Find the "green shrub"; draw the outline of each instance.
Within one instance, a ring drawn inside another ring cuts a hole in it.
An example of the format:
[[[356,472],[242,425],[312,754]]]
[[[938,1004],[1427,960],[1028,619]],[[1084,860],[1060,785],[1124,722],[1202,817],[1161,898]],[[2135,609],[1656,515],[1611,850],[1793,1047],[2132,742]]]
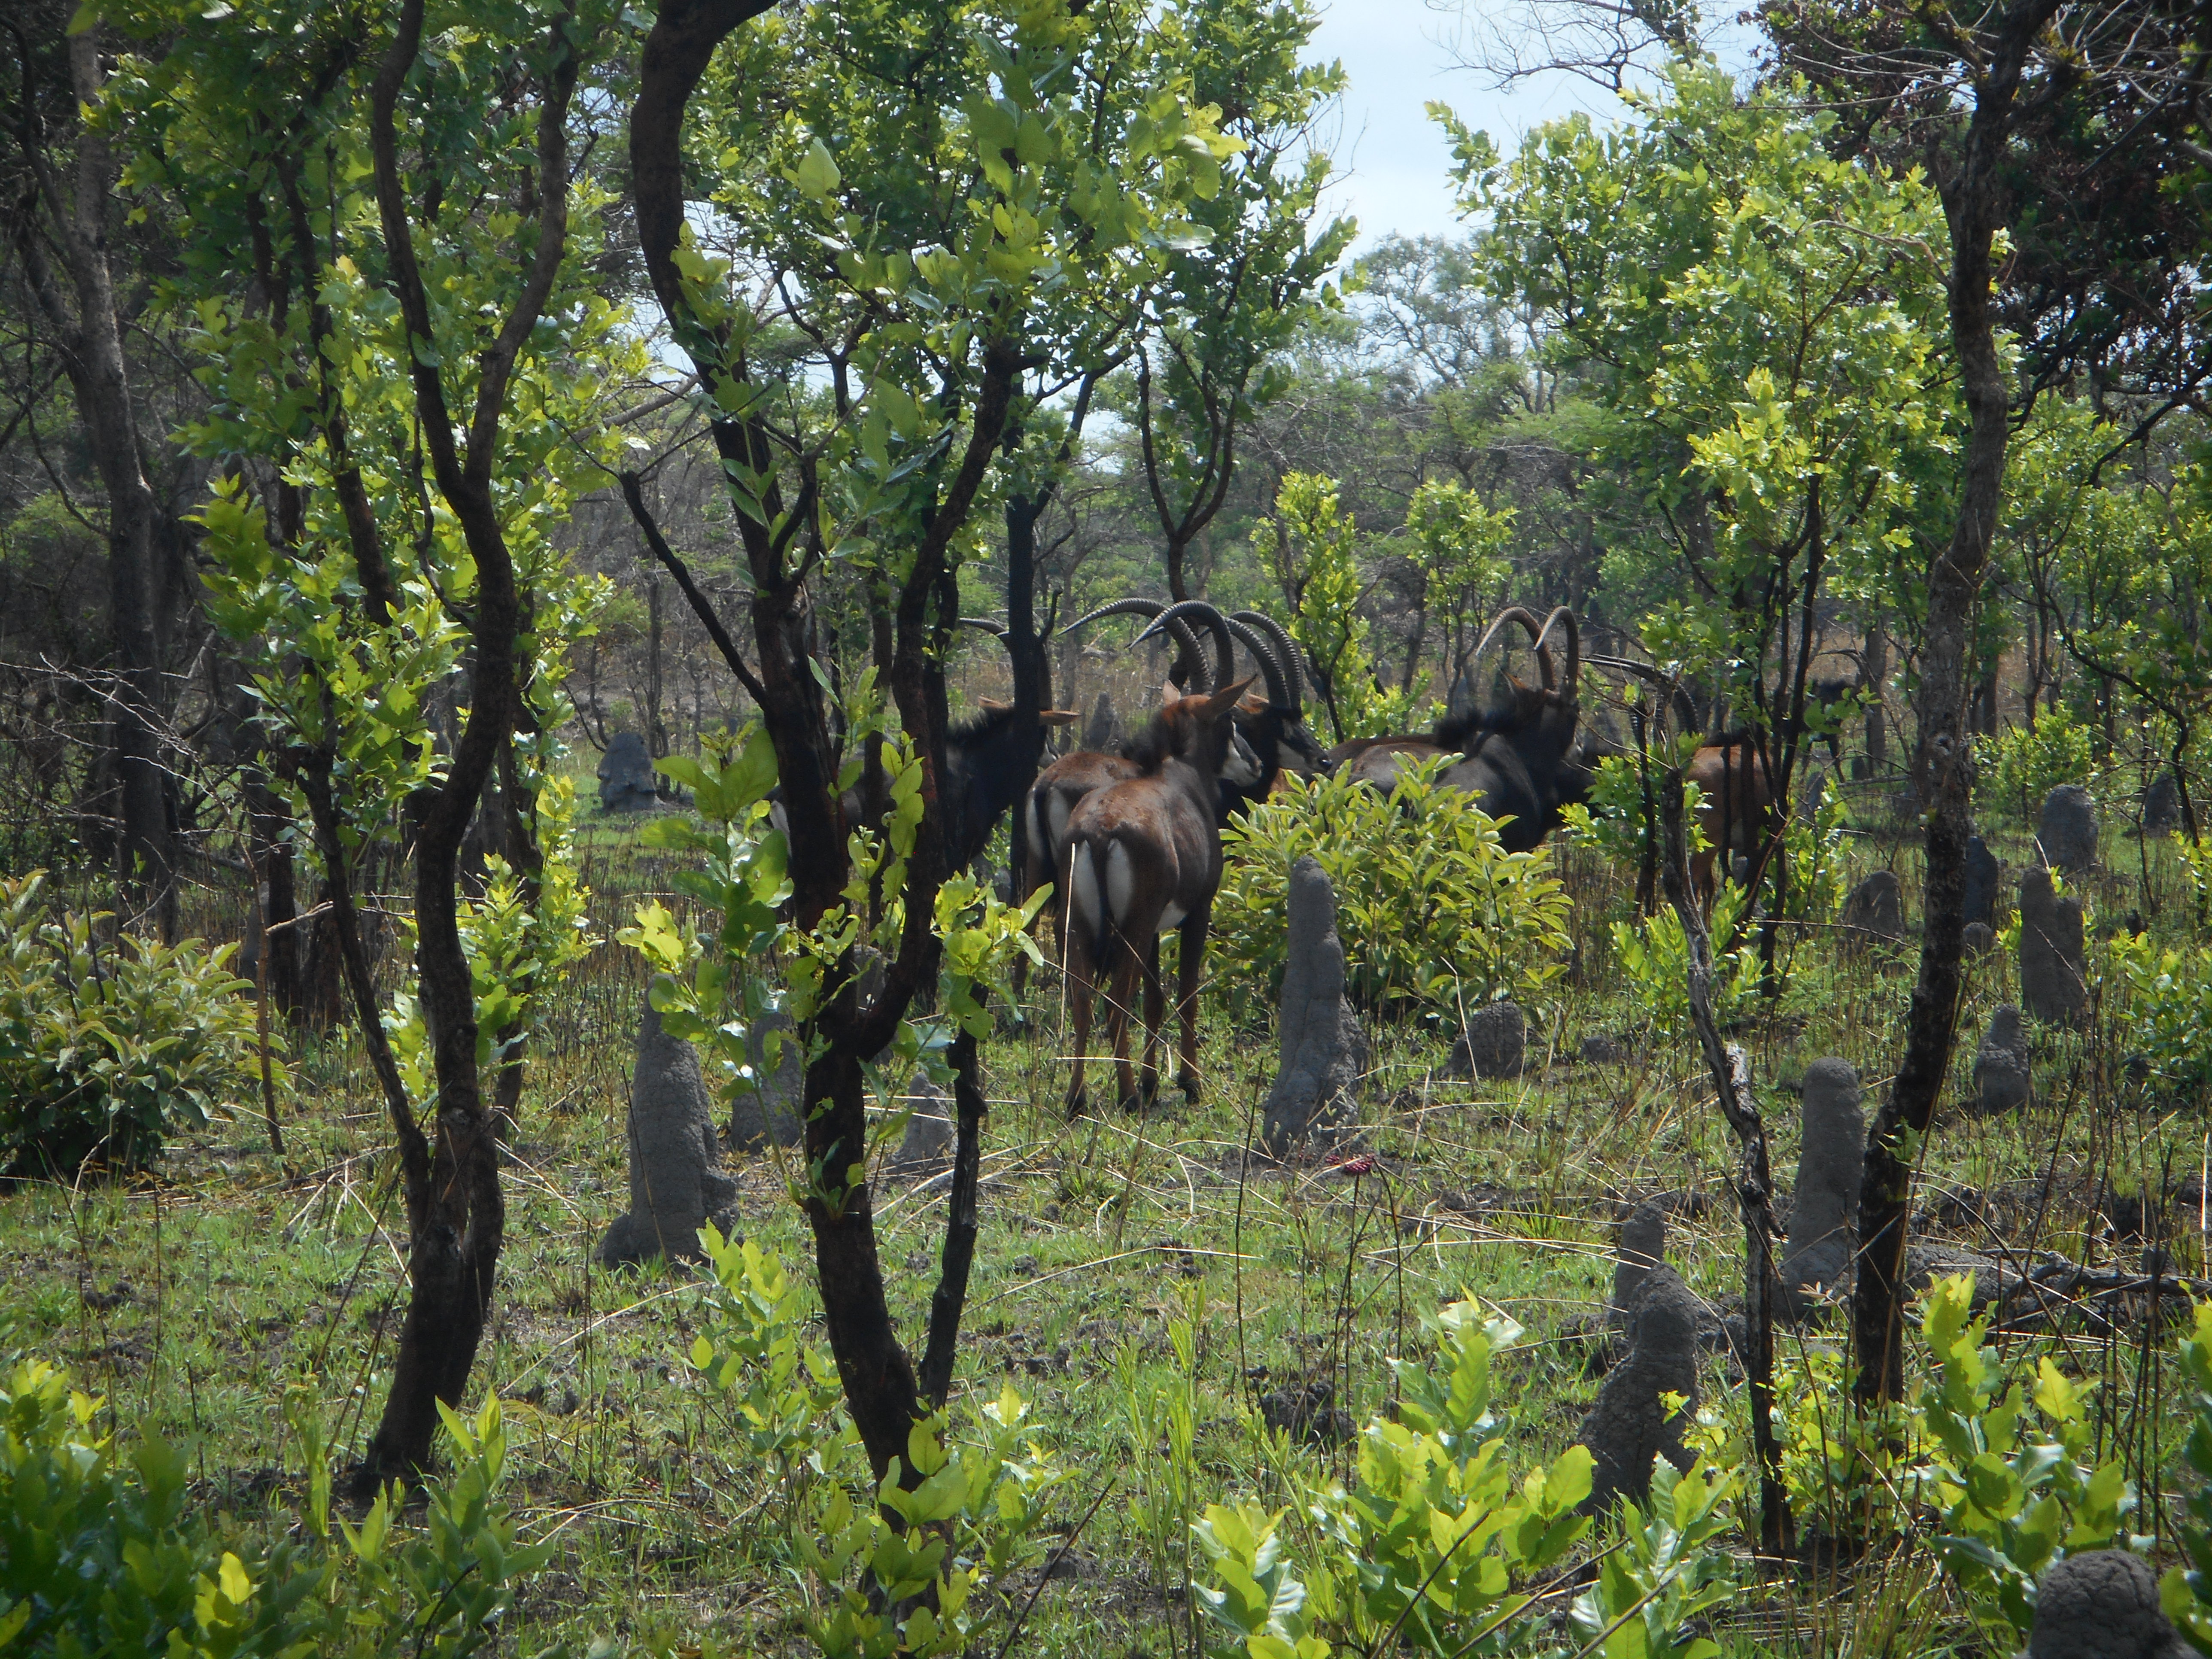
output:
[[[1922,1461],[1905,1486],[1938,1516],[1937,1552],[1986,1631],[2009,1651],[2033,1627],[2034,1580],[2068,1553],[2106,1547],[2119,1534],[2123,1517],[2134,1506],[2134,1494],[2118,1461],[2095,1462],[2099,1430],[2087,1406],[2094,1384],[2076,1384],[2046,1357],[2004,1359],[1985,1342],[1988,1318],[1970,1319],[1971,1279],[1963,1276],[1937,1279],[1927,1291],[1922,1327],[1936,1364],[1916,1402],[1924,1431]]]
[[[155,1157],[169,1133],[202,1127],[227,1109],[233,1093],[258,1086],[257,1033],[252,1005],[238,994],[249,988],[229,970],[234,945],[210,949],[195,939],[171,947],[127,937],[111,949],[94,936],[98,917],[50,909],[42,872],[0,882],[0,1164],[11,1174],[72,1176],[90,1161],[127,1170]]]
[[[1689,1030],[1689,944],[1681,920],[1669,905],[1645,919],[1613,922],[1612,931],[1617,957],[1634,994],[1633,1004],[1656,1030],[1671,1039]],[[1715,895],[1707,924],[1712,943],[1711,996],[1715,1018],[1722,1023],[1741,1016],[1757,1003],[1763,972],[1755,942],[1747,929],[1734,950],[1723,950],[1722,942],[1737,934],[1750,904],[1750,891],[1732,883],[1721,884]]]
[[[2160,949],[2145,935],[2116,934],[2107,944],[2104,988],[2107,1006],[2116,1012],[2115,1039],[2125,1059],[2145,1067],[2154,1091],[2176,1101],[2200,1100],[2212,1095],[2212,948],[2199,946]]]
[[[1553,873],[1549,852],[1507,853],[1493,822],[1468,793],[1437,784],[1442,762],[1407,768],[1388,799],[1345,775],[1296,781],[1224,833],[1225,872],[1212,916],[1216,981],[1243,1015],[1272,1009],[1280,988],[1286,941],[1286,897],[1290,866],[1303,854],[1315,857],[1334,884],[1350,995],[1361,1008],[1381,1015],[1452,1013],[1502,996],[1539,1001],[1562,969],[1570,901]]]
[[[999,1589],[1042,1550],[1037,1536],[1065,1474],[1038,1444],[1026,1404],[1011,1386],[969,1413],[966,1432],[956,1433],[944,1412],[915,1423],[904,1462],[921,1480],[904,1490],[899,1459],[879,1485],[868,1484],[831,1355],[807,1340],[799,1292],[775,1253],[749,1241],[726,1239],[710,1224],[700,1235],[714,1274],[703,1294],[704,1328],[690,1348],[690,1364],[726,1409],[731,1474],[775,1509],[782,1566],[805,1590],[804,1628],[824,1659],[925,1659],[996,1650],[992,1639],[1013,1608],[1002,1595],[974,1595],[979,1585]]]
[[[1569,804],[1563,811],[1566,834],[1591,844],[1620,869],[1632,875],[1640,871],[1657,826],[1656,801],[1647,812],[1637,762],[1626,756],[1610,756],[1602,758],[1593,774],[1589,804]],[[1692,854],[1708,849],[1709,844],[1700,828],[1698,816],[1705,794],[1698,784],[1686,780],[1683,786],[1685,824]]]
[[[342,1546],[328,1536],[326,1485],[319,1480],[302,1541],[266,1544],[187,1504],[188,1460],[184,1451],[151,1435],[124,1451],[94,1428],[103,1404],[71,1389],[67,1373],[27,1360],[0,1381],[0,1650],[58,1656],[166,1655],[171,1659],[296,1658],[312,1653],[346,1659],[465,1659],[493,1644],[514,1604],[515,1585],[542,1565],[550,1549],[521,1544],[496,1491],[505,1449],[498,1403],[491,1401],[472,1425],[446,1413],[453,1477],[430,1486],[422,1528],[398,1525],[397,1489],[380,1496],[357,1528],[341,1523]]]
[[[1227,1641],[1207,1650],[1249,1659],[1325,1659],[1332,1653],[1413,1653],[1438,1658],[1542,1650],[1540,1622],[1522,1585],[1554,1566],[1591,1527],[1577,1507],[1591,1492],[1592,1456],[1578,1445],[1516,1480],[1507,1461],[1507,1419],[1492,1409],[1492,1349],[1517,1339],[1518,1328],[1462,1300],[1424,1320],[1438,1340],[1434,1364],[1397,1364],[1401,1420],[1372,1419],[1361,1433],[1355,1485],[1288,1476],[1295,1485],[1290,1510],[1272,1514],[1253,1502],[1210,1505],[1193,1530],[1212,1581],[1194,1586],[1200,1606]]]
[[[2192,1334],[2179,1345],[2180,1367],[2185,1378],[2191,1421],[2180,1461],[2194,1478],[2185,1497],[2185,1516],[2177,1528],[2185,1565],[2167,1568],[2160,1583],[2163,1607],[2197,1651],[2212,1654],[2212,1303],[2198,1303],[2194,1309]]]
[[[2041,714],[2033,726],[2013,726],[1996,737],[1975,739],[1976,758],[1981,775],[1980,793],[1999,811],[2016,816],[2021,823],[2036,823],[2045,795],[2058,785],[2078,784],[2094,788],[2098,781],[2090,727],[2076,724],[2063,708],[2054,708]]]

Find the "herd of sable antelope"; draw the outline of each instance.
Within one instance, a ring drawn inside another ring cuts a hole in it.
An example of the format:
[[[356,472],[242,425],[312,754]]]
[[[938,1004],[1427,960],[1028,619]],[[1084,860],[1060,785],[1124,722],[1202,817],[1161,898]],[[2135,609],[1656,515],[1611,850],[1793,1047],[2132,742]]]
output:
[[[1067,633],[1112,617],[1141,616],[1149,624],[1136,642],[1166,635],[1177,653],[1161,703],[1145,728],[1110,753],[1079,750],[1043,763],[1046,731],[1079,719],[1069,710],[1024,711],[994,702],[946,734],[947,845],[955,867],[979,857],[1004,813],[1017,813],[1012,841],[1017,892],[1026,897],[1048,886],[1064,966],[1072,1042],[1066,1110],[1074,1116],[1086,1107],[1085,1063],[1098,992],[1106,993],[1106,1020],[1123,1105],[1147,1104],[1156,1095],[1165,996],[1159,969],[1159,937],[1178,933],[1179,1086],[1198,1093],[1196,1005],[1211,911],[1223,872],[1221,832],[1233,817],[1272,793],[1282,777],[1345,769],[1364,784],[1388,794],[1407,763],[1442,759],[1439,783],[1477,796],[1510,852],[1532,850],[1559,823],[1565,806],[1586,800],[1597,762],[1620,747],[1582,716],[1580,680],[1584,661],[1576,617],[1562,606],[1542,620],[1517,605],[1501,610],[1476,647],[1478,658],[1508,629],[1526,632],[1538,683],[1504,675],[1502,693],[1486,706],[1448,716],[1428,732],[1355,739],[1326,750],[1305,726],[1304,696],[1310,668],[1287,630],[1261,613],[1129,598],[1109,603],[1065,625]],[[1747,848],[1771,801],[1758,746],[1739,733],[1719,738],[1698,750],[1688,773],[1701,787],[1700,827],[1713,848]],[[1146,1038],[1140,1066],[1129,1060],[1129,1015],[1141,986]],[[1589,663],[1656,682],[1656,670],[1625,659],[1592,655]],[[1711,853],[1693,869],[1693,882],[1711,896]],[[1253,671],[1238,678],[1237,649],[1249,655]],[[963,617],[970,625],[998,634],[995,623]]]

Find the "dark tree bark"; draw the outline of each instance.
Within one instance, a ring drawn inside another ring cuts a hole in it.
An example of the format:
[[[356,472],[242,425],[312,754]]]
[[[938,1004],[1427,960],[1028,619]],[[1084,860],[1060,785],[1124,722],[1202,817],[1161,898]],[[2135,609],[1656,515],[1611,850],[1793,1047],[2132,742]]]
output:
[[[289,833],[294,824],[290,811],[258,769],[247,769],[243,793],[246,810],[249,860],[257,883],[255,909],[260,930],[260,981],[268,1000],[290,1025],[304,1024],[309,1007],[304,965],[307,942],[301,936],[296,893],[296,866]]]
[[[1912,773],[1926,823],[1923,942],[1899,1072],[1869,1133],[1864,1164],[1852,1323],[1856,1397],[1871,1404],[1903,1395],[1904,1266],[1913,1170],[1907,1147],[1929,1130],[1951,1059],[1961,985],[1965,854],[1972,828],[1972,750],[1968,723],[1973,620],[2001,509],[2013,390],[1996,343],[1991,246],[2008,210],[2006,147],[2029,53],[2060,0],[2013,0],[1976,33],[1973,108],[1956,164],[1938,182],[1953,243],[1948,307],[1969,424],[1953,535],[1929,568]]]
[[[441,1403],[459,1404],[489,1316],[506,1218],[498,1170],[497,1115],[486,1103],[477,1063],[477,1033],[471,969],[459,927],[459,855],[469,823],[520,710],[517,657],[527,617],[491,491],[500,425],[517,358],[550,296],[565,247],[568,182],[566,118],[578,70],[574,13],[556,19],[546,41],[552,64],[541,93],[535,170],[536,244],[519,294],[492,345],[480,355],[477,398],[459,443],[441,368],[428,301],[415,252],[408,191],[398,155],[398,107],[421,49],[424,0],[404,0],[398,28],[380,64],[371,92],[371,150],[388,279],[409,342],[413,399],[436,488],[459,525],[477,568],[477,590],[468,618],[471,664],[469,707],[443,780],[410,805],[414,824],[418,980],[437,1080],[434,1143],[426,1158],[405,1158],[405,1150],[419,1134],[403,1095],[387,1094],[404,1153],[411,1294],[382,1418],[356,1477],[358,1489],[416,1476],[429,1463]]]
[[[161,745],[164,721],[157,579],[165,533],[161,510],[144,468],[145,447],[124,339],[109,246],[118,167],[103,131],[80,124],[74,139],[73,177],[64,179],[47,146],[30,44],[19,28],[15,33],[21,64],[21,101],[11,123],[36,189],[14,220],[15,246],[39,308],[53,333],[106,499],[113,686],[111,726],[118,794],[116,852],[120,925],[173,937],[176,922],[175,858],[167,779]],[[100,25],[96,21],[67,38],[70,90],[80,107],[96,107],[101,96]],[[49,244],[61,257],[58,272],[49,255]]]
[[[967,400],[969,434],[947,461],[934,506],[891,599],[887,687],[921,764],[923,811],[908,868],[904,932],[873,998],[862,1000],[854,952],[837,963],[810,1034],[817,1051],[805,1070],[805,1157],[814,1168],[841,1173],[859,1164],[867,1133],[862,1062],[888,1046],[918,988],[934,975],[939,945],[931,927],[933,894],[945,874],[940,799],[945,704],[940,660],[958,608],[947,550],[967,520],[1008,420],[1023,361],[1012,341],[991,340]],[[813,667],[806,580],[822,550],[812,540],[815,482],[805,458],[788,458],[755,416],[716,418],[711,430],[722,459],[764,483],[762,514],[734,514],[751,579],[756,681],[750,685],[776,757],[788,836],[793,923],[811,930],[841,900],[848,878],[846,836],[828,708]],[[631,123],[631,158],[641,250],[657,297],[707,391],[747,383],[748,365],[728,335],[702,325],[685,302],[673,261],[685,207],[680,136],[686,103],[719,45],[771,0],[672,0],[660,9],[645,46]],[[866,1182],[834,1175],[805,1200],[830,1343],[856,1425],[878,1479],[904,1452],[926,1396],[890,1321]],[[685,592],[742,678],[741,662],[702,595]]]
[[[1193,377],[1200,391],[1204,426],[1205,457],[1188,500],[1178,509],[1167,490],[1170,476],[1164,459],[1158,453],[1152,374],[1148,355],[1139,352],[1137,390],[1139,445],[1148,489],[1165,538],[1165,569],[1171,599],[1178,602],[1190,599],[1186,567],[1188,547],[1220,511],[1234,477],[1237,429],[1246,389],[1257,362],[1239,358],[1228,367],[1209,364],[1196,366]]]
[[[950,1392],[959,1328],[979,1228],[978,1194],[983,1121],[987,1114],[975,1038],[963,1030],[953,1041],[951,1055],[954,1073],[956,1141],[947,1226],[941,1254],[939,1282],[933,1297],[927,1339],[918,1376],[922,1395],[932,1408],[941,1410]]]

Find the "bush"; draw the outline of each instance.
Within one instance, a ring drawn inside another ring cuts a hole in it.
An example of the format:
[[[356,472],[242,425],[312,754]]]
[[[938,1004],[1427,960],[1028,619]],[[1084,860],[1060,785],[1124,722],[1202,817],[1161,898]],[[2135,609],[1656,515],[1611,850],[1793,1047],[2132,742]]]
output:
[[[2048,791],[2063,784],[2080,784],[2094,788],[2098,781],[2089,726],[2076,724],[2062,707],[2042,713],[2033,726],[2012,727],[1997,737],[1976,739],[1976,759],[1982,775],[1982,793],[2001,811],[2015,814],[2022,823],[2034,823]]]
[[[1679,915],[1668,905],[1646,919],[1615,921],[1611,928],[1618,959],[1633,994],[1636,1008],[1670,1042],[1690,1031],[1689,941]],[[1756,1005],[1764,975],[1756,945],[1747,932],[1733,949],[1723,949],[1723,942],[1737,934],[1749,908],[1751,895],[1745,888],[1727,883],[1716,891],[1708,922],[1711,949],[1711,1000],[1716,1019],[1723,1023],[1741,1018]]]
[[[2006,1357],[1985,1343],[1989,1318],[1970,1318],[1972,1279],[1960,1276],[1936,1280],[1926,1292],[1922,1327],[1935,1362],[1917,1403],[1924,1430],[1922,1462],[1907,1480],[1907,1488],[1941,1517],[1936,1546],[1945,1569],[1960,1586],[1993,1650],[2012,1651],[2033,1628],[2035,1580],[2068,1553],[2112,1546],[2136,1499],[2119,1462],[2099,1460],[2098,1419],[2087,1407],[2094,1382],[2076,1383],[2045,1357]]]
[[[61,1655],[167,1655],[175,1659],[319,1654],[345,1659],[462,1659],[492,1644],[513,1605],[515,1583],[540,1567],[550,1549],[521,1544],[495,1491],[505,1452],[498,1403],[491,1401],[472,1425],[446,1413],[453,1477],[428,1491],[425,1527],[419,1532],[397,1525],[398,1489],[380,1496],[357,1528],[341,1525],[342,1547],[328,1537],[326,1472],[318,1480],[304,1543],[264,1544],[241,1533],[233,1536],[187,1501],[188,1459],[182,1450],[151,1435],[124,1452],[94,1428],[104,1403],[70,1389],[68,1373],[27,1360],[0,1381],[0,1649]]]
[[[2212,950],[2201,946],[2160,950],[2145,935],[2118,934],[2108,942],[2105,994],[2118,1011],[2117,1041],[2130,1064],[2140,1061],[2155,1093],[2179,1102],[2203,1098],[2212,1091]]]
[[[1657,857],[1650,844],[1657,829],[1656,803],[1647,815],[1637,762],[1626,756],[1603,757],[1594,772],[1589,804],[1571,804],[1563,810],[1566,833],[1591,844],[1614,866],[1632,876],[1641,871],[1646,856]],[[1710,848],[1698,819],[1705,795],[1697,782],[1684,781],[1684,823],[1692,854]]]
[[[1388,799],[1346,776],[1286,781],[1286,787],[1224,834],[1225,872],[1212,914],[1218,982],[1244,1015],[1272,1008],[1279,991],[1286,942],[1286,895],[1290,866],[1301,855],[1315,856],[1335,886],[1350,995],[1361,1008],[1381,1015],[1454,1012],[1503,996],[1537,1001],[1562,971],[1570,901],[1553,874],[1548,851],[1510,854],[1472,795],[1436,783],[1441,762],[1406,769]]]
[[[71,1176],[90,1162],[125,1169],[145,1165],[175,1130],[201,1127],[228,1109],[231,1091],[258,1086],[257,1034],[253,1007],[238,994],[250,988],[228,969],[234,946],[208,947],[195,939],[169,947],[126,936],[111,951],[94,939],[95,917],[64,910],[50,918],[43,872],[0,882],[0,1164],[9,1174]]]
[[[1038,1535],[1066,1473],[1040,1448],[1026,1402],[1009,1385],[969,1413],[966,1433],[957,1432],[943,1411],[915,1423],[904,1461],[921,1480],[905,1490],[898,1459],[879,1485],[866,1484],[856,1431],[836,1407],[842,1395],[831,1356],[806,1340],[798,1291],[775,1254],[751,1242],[727,1239],[709,1224],[700,1235],[714,1273],[704,1294],[705,1328],[690,1346],[690,1362],[726,1408],[732,1476],[742,1484],[765,1486],[760,1502],[775,1504],[784,1568],[808,1589],[805,1630],[824,1659],[924,1659],[1005,1650],[988,1638],[1015,1608],[1003,1594],[973,1595],[980,1586],[1000,1591],[1042,1550]]]
[[[1464,1299],[1423,1319],[1437,1343],[1432,1364],[1393,1363],[1401,1395],[1397,1420],[1371,1419],[1358,1437],[1356,1482],[1322,1481],[1285,1470],[1289,1507],[1273,1514],[1252,1501],[1210,1504],[1193,1530],[1207,1581],[1193,1583],[1199,1606],[1216,1628],[1206,1651],[1222,1659],[1328,1659],[1332,1653],[1410,1654],[1430,1659],[1549,1651],[1543,1620],[1527,1588],[1551,1573],[1593,1526],[1577,1509],[1591,1490],[1593,1458],[1578,1445],[1516,1477],[1509,1462],[1509,1420],[1492,1407],[1492,1352],[1518,1339],[1519,1328]],[[1614,1609],[1625,1620],[1639,1601],[1656,1608],[1652,1623],[1694,1603],[1719,1570],[1704,1522],[1707,1502],[1688,1552],[1664,1551],[1662,1559],[1631,1549],[1633,1571],[1600,1587],[1604,1602],[1628,1588],[1631,1605]],[[1668,1630],[1654,1649],[1607,1644],[1605,1652],[1676,1651]],[[1699,1473],[1686,1481],[1699,1498],[1718,1496]]]

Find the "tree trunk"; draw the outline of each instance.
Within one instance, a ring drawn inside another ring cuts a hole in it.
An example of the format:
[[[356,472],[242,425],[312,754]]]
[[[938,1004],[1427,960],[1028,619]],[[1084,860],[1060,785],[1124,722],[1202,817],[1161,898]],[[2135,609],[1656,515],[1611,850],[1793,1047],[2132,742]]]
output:
[[[662,623],[660,585],[657,576],[648,578],[649,647],[648,652],[647,738],[649,755],[655,759],[665,758],[670,751],[662,716]]]
[[[1970,423],[1953,535],[1928,572],[1926,631],[1921,658],[1913,778],[1926,818],[1923,942],[1899,1073],[1869,1134],[1864,1161],[1852,1328],[1856,1398],[1871,1405],[1903,1396],[1902,1310],[1912,1170],[1911,1147],[1928,1133],[1950,1063],[1960,989],[1966,848],[1972,829],[1972,749],[1966,726],[1972,625],[2002,505],[2010,408],[2009,386],[1994,331],[1992,244],[2004,210],[2001,169],[2026,55],[2057,0],[2027,0],[1997,19],[1957,171],[1941,191],[1953,245],[1948,307]]]
[[[118,787],[117,862],[118,926],[173,939],[176,923],[175,869],[167,783],[161,747],[163,701],[159,647],[157,579],[161,511],[143,466],[141,438],[107,248],[116,170],[104,129],[79,122],[73,188],[65,188],[49,156],[25,148],[35,185],[33,210],[16,215],[15,240],[39,307],[52,327],[107,501],[110,619],[114,678],[110,732]],[[101,97],[100,26],[96,21],[68,38],[71,88],[80,109],[95,109]],[[64,261],[69,294],[46,260],[48,233]]]
[[[517,715],[520,642],[526,617],[491,489],[500,418],[517,356],[550,294],[566,241],[568,179],[565,118],[576,79],[579,33],[573,13],[553,23],[554,62],[538,105],[536,238],[521,288],[494,345],[479,354],[476,401],[464,447],[457,443],[424,283],[416,259],[398,155],[396,108],[420,51],[425,0],[407,0],[371,89],[370,139],[388,283],[405,330],[416,413],[438,490],[458,523],[476,566],[468,709],[443,783],[414,802],[418,992],[437,1079],[434,1150],[427,1170],[417,1162],[405,1168],[411,1297],[382,1418],[356,1478],[357,1490],[418,1475],[429,1462],[441,1404],[459,1405],[488,1320],[504,1229],[495,1115],[486,1104],[477,1060],[477,1030],[471,967],[459,927],[459,854],[469,823]],[[404,1145],[411,1122],[404,1099],[392,1104]]]
[[[1888,652],[1887,637],[1877,623],[1867,629],[1863,665],[1866,689],[1877,699],[1867,708],[1865,747],[1869,777],[1878,778],[1885,773],[1888,765],[1888,734],[1886,703],[1881,700],[1888,675]]]
[[[1760,1477],[1759,1548],[1771,1558],[1787,1559],[1796,1553],[1796,1528],[1782,1474],[1781,1451],[1773,1421],[1774,1221],[1765,1130],[1753,1088],[1748,1059],[1741,1048],[1722,1042],[1711,1002],[1712,954],[1703,909],[1690,886],[1682,768],[1673,765],[1661,773],[1656,791],[1664,848],[1661,875],[1666,896],[1683,929],[1687,955],[1687,993],[1692,1021],[1721,1109],[1741,1145],[1735,1184],[1745,1237],[1745,1369],[1748,1387],[1752,1439]],[[1648,748],[1639,752],[1639,770],[1650,793],[1652,771]],[[1661,720],[1660,731],[1670,732],[1670,722]]]
[[[290,841],[284,832],[292,828],[292,815],[259,770],[248,769],[244,786],[250,863],[256,874],[256,911],[261,930],[262,981],[269,1000],[295,1029],[304,1023],[309,1006],[304,966],[306,953],[297,906],[295,865]]]
[[[805,1197],[830,1339],[854,1424],[878,1479],[905,1453],[922,1401],[914,1369],[891,1325],[861,1158],[867,1132],[861,1062],[883,1050],[896,1034],[918,988],[935,975],[939,944],[932,925],[934,894],[945,872],[941,785],[945,698],[939,661],[957,614],[957,590],[946,561],[951,540],[965,523],[1006,427],[1021,358],[1011,340],[984,344],[980,374],[965,402],[969,436],[941,484],[896,594],[894,640],[885,684],[921,764],[923,810],[907,868],[904,931],[872,1000],[860,998],[858,952],[848,950],[827,976],[824,1006],[801,1030],[815,1055],[805,1068],[805,1148],[809,1166],[821,1172]],[[737,515],[752,583],[751,613],[763,726],[775,750],[787,822],[793,926],[811,931],[842,897],[851,873],[826,706],[810,647],[810,606],[793,539],[806,534],[816,482],[806,460],[793,468],[806,500],[784,512],[782,456],[756,416],[714,419],[710,431],[724,461],[765,480],[762,515]],[[681,143],[685,105],[720,43],[771,0],[666,0],[658,12],[643,51],[629,135],[641,249],[658,299],[710,394],[745,377],[742,357],[691,310],[673,264],[686,204]],[[701,598],[686,593],[710,629],[719,625]]]

